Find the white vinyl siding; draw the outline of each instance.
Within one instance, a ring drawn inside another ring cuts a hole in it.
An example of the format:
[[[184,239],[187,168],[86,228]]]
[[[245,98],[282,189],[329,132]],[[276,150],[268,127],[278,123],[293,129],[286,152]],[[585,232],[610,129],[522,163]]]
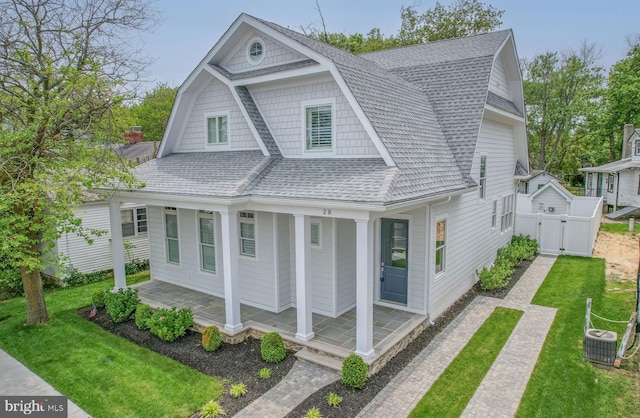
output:
[[[331,150],[333,142],[332,123],[332,108],[329,104],[324,106],[314,106],[305,108],[306,116],[306,146],[307,150]]]
[[[215,273],[216,271],[215,237],[214,230],[214,219],[213,214],[205,213],[200,212],[198,216],[199,239],[200,249],[200,265],[202,270],[205,271]]]
[[[178,232],[178,218],[176,209],[165,208],[164,216],[165,218],[165,227],[166,249],[167,262],[179,264],[180,262],[180,256]]]
[[[242,38],[232,50],[222,60],[220,64],[223,68],[232,73],[237,73],[289,63],[301,61],[307,59],[307,57],[275,40],[265,34],[252,31]],[[250,62],[251,47],[255,41],[261,41],[263,48],[260,60]]]
[[[495,59],[490,81],[489,89],[500,96],[511,100],[511,95],[508,77],[507,78],[507,73],[502,56],[502,54]]]
[[[245,256],[256,257],[256,247],[255,224],[255,214],[252,212],[240,212],[240,229],[239,233],[240,237],[240,254]]]
[[[532,213],[550,213],[559,215],[562,214],[569,214],[570,205],[566,196],[562,195],[558,191],[551,187],[547,187],[546,189],[542,190],[535,196],[531,200],[531,207]]]
[[[228,126],[227,119],[228,119],[226,115],[219,116],[206,116],[207,132],[207,144],[211,145],[214,144],[226,144],[228,141]]]
[[[336,226],[336,304],[337,314],[341,314],[346,311],[354,307],[356,303],[356,282],[355,278],[357,273],[356,268],[356,224],[353,220],[347,219],[336,219]]]

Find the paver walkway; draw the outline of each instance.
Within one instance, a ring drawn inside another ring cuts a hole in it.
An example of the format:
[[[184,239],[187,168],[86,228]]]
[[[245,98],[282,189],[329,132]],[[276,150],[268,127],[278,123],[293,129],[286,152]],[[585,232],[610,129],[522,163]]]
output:
[[[0,350],[0,381],[0,395],[5,396],[63,396],[60,392],[56,391],[53,387],[46,382],[4,351]],[[87,413],[81,409],[74,403],[68,400],[68,418],[79,418],[90,417]]]
[[[495,308],[499,306],[523,310],[524,314],[505,345],[464,411],[462,415],[469,417],[507,417],[514,416],[549,329],[555,316],[556,309],[529,304],[557,258],[553,256],[539,256],[521,278],[504,300],[486,297],[477,298],[453,321],[386,386],[360,413],[357,417],[406,417]]]
[[[312,364],[299,361],[296,362],[284,379],[262,396],[234,416],[237,417],[282,417],[286,415],[306,398],[321,388],[333,382],[339,378],[337,373],[328,371]]]

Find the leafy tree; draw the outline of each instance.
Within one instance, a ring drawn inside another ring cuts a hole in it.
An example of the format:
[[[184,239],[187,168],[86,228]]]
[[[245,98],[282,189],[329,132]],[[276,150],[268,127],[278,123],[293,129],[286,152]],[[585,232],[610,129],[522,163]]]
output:
[[[87,190],[110,183],[130,187],[134,181],[125,162],[119,160],[107,145],[112,138],[111,110],[127,97],[125,83],[136,79],[145,65],[127,37],[131,32],[147,28],[154,23],[155,14],[143,0],[0,0],[0,149],[0,255],[5,267],[19,267],[26,298],[26,325],[48,322],[48,318],[40,275],[46,256],[56,240],[63,232],[73,231],[89,239],[92,231],[85,230],[73,214],[73,208],[82,202]]]
[[[563,172],[563,164],[567,156],[576,155],[576,151],[580,146],[588,121],[595,113],[603,82],[602,69],[594,64],[598,56],[594,46],[584,44],[580,50],[561,55],[555,52],[551,52],[539,55],[530,61],[523,61],[524,79],[524,89],[528,119],[529,148],[532,167],[558,172]],[[573,166],[578,164],[573,160]]]
[[[140,104],[132,107],[131,111],[132,115],[131,119],[134,121],[134,125],[141,126],[143,131],[145,140],[161,140],[177,93],[177,87],[171,87],[165,83],[160,83],[152,90],[146,94]]]

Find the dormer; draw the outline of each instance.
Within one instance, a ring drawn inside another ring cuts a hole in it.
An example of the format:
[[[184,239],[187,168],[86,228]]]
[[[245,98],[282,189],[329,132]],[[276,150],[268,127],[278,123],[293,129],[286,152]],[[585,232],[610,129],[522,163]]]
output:
[[[626,140],[630,143],[631,149],[631,155],[632,161],[640,161],[640,129],[633,129],[632,132]]]

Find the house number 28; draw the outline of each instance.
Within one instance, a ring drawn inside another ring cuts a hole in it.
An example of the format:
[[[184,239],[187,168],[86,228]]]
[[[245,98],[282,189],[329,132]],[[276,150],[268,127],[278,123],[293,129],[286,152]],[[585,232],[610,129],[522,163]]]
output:
[[[330,209],[323,209],[322,211],[323,215],[330,215],[332,214],[332,210]]]

